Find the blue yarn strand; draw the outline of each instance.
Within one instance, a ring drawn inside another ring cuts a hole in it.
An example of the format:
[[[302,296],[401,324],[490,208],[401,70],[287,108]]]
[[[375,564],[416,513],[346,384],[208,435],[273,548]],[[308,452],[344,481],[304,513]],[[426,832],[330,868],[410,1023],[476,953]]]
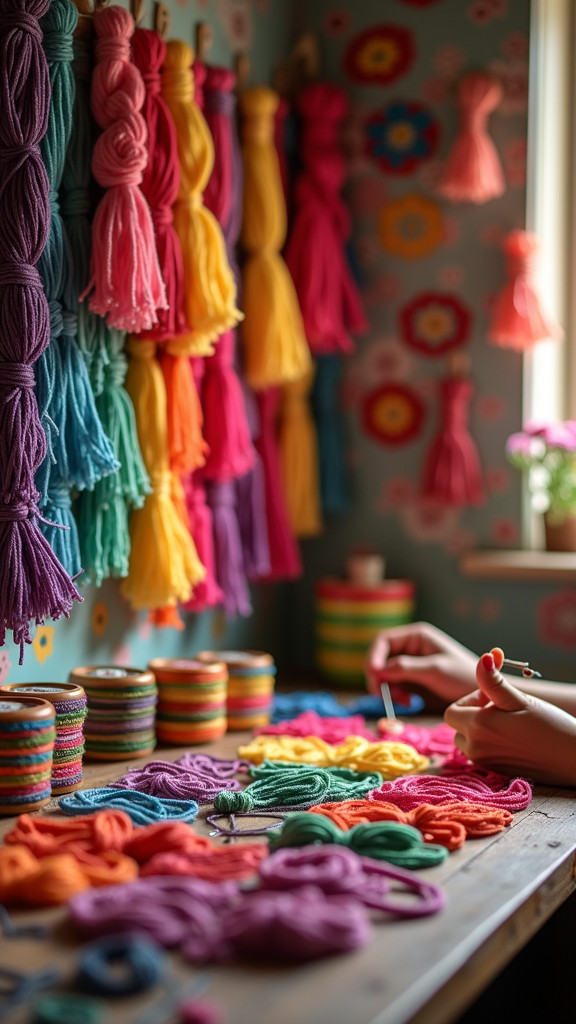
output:
[[[174,820],[193,822],[197,816],[199,805],[195,800],[179,800],[157,797],[139,791],[114,787],[103,787],[78,791],[60,798],[59,805],[62,812],[68,815],[90,814],[105,809],[123,810],[128,814],[135,825],[147,825],[163,821]]]
[[[338,355],[320,355],[316,361],[316,374],[312,396],[312,405],[317,428],[322,508],[325,514],[342,514],[348,510],[350,498],[348,477],[345,460],[345,445],[342,416],[339,400],[339,392],[342,374],[342,357]]]

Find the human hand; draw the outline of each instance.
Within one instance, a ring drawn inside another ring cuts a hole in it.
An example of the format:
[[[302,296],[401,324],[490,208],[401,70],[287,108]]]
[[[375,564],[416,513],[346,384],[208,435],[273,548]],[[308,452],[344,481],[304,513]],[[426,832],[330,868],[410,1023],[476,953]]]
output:
[[[447,724],[456,730],[455,744],[474,764],[509,775],[523,774],[543,783],[576,786],[576,720],[568,713],[537,697],[524,693],[505,680],[496,667],[492,653],[484,654],[477,664],[476,675],[480,689],[462,697],[446,709],[444,717]]]
[[[379,633],[368,652],[366,663],[367,686],[370,691],[379,695],[381,682],[386,682],[395,687],[408,687],[412,684],[425,688],[445,703],[449,703],[470,692],[475,686],[476,655],[445,633],[428,623],[414,623],[409,625],[390,628]]]

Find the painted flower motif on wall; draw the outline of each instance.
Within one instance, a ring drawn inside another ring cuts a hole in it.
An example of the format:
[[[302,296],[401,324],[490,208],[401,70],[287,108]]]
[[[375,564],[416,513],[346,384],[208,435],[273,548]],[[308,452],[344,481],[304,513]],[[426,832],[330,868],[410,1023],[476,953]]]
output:
[[[335,38],[344,34],[348,31],[351,21],[350,12],[344,7],[342,8],[335,8],[328,12],[322,19],[321,26],[324,33],[331,38]]]
[[[253,36],[253,29],[252,8],[250,0],[217,0],[217,7],[218,17],[222,25],[230,49],[235,53],[247,52],[251,47]]]
[[[395,338],[379,338],[362,346],[358,359],[355,361],[354,372],[365,386],[373,387],[377,383],[387,381],[409,380],[413,374],[414,360],[406,348]]]
[[[416,49],[412,33],[401,25],[381,24],[370,28],[356,36],[346,51],[344,58],[344,69],[352,80],[360,83],[382,85],[389,85],[407,72],[411,67],[416,55]]]
[[[414,439],[420,433],[424,419],[424,406],[420,398],[414,391],[399,383],[392,383],[383,385],[369,392],[364,399],[362,409],[362,420],[365,431],[378,442],[389,445],[403,444]]]
[[[0,652],[0,684],[6,681],[9,671],[12,666],[8,653],[5,649]]]
[[[109,616],[108,607],[104,601],[98,601],[94,606],[91,617],[91,626],[94,633],[97,637],[104,635],[108,626]]]
[[[443,287],[453,288],[461,285],[464,277],[464,271],[462,266],[457,266],[453,265],[439,268],[438,273],[438,278],[439,284]]]
[[[428,356],[438,356],[467,342],[470,328],[470,314],[468,310],[456,296],[442,293],[429,292],[420,295],[400,310],[400,322],[404,339],[407,344]]]
[[[524,114],[528,109],[529,66],[527,60],[518,60],[514,61],[492,61],[487,69],[499,79],[503,90],[502,99],[496,111],[502,115],[511,115]]]
[[[42,665],[52,655],[53,649],[54,627],[49,625],[41,625],[37,627],[32,644],[35,656],[38,662]]]
[[[496,18],[502,18],[506,16],[507,10],[507,0],[476,0],[467,10],[468,17],[476,24],[483,27],[489,24]]]
[[[436,72],[443,78],[451,79],[457,75],[462,69],[466,62],[466,58],[462,50],[456,46],[451,44],[447,44],[442,46],[437,50],[432,59],[432,64]]]
[[[391,201],[382,208],[378,221],[378,230],[383,248],[388,252],[408,260],[416,260],[426,257],[444,242],[444,218],[442,208],[438,203],[424,195],[413,193]]]
[[[428,109],[416,101],[394,101],[381,111],[372,115],[367,121],[367,152],[385,173],[403,175],[411,173],[424,161],[434,155],[438,146],[440,135],[439,123]]]
[[[447,541],[458,526],[459,510],[448,508],[437,503],[423,499],[419,499],[401,509],[401,520],[408,536],[420,543],[443,543]]]
[[[556,592],[546,597],[537,605],[536,614],[539,635],[545,643],[573,651],[576,650],[576,589],[567,589]]]
[[[404,476],[396,476],[386,479],[376,502],[376,510],[380,512],[389,512],[397,509],[415,500],[416,496],[414,481],[410,477]]]

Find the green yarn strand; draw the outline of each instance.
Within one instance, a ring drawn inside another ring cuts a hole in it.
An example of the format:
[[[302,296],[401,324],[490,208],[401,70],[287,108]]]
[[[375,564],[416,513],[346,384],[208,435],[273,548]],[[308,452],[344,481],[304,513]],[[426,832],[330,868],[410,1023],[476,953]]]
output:
[[[217,795],[214,802],[216,810],[226,813],[256,808],[305,807],[324,802],[363,798],[370,791],[381,786],[383,780],[381,774],[376,772],[357,772],[350,769],[336,767],[324,768],[301,764],[264,760],[260,766],[251,768],[250,774],[256,780],[239,793],[225,791]],[[252,801],[252,807],[244,807],[247,797]]]

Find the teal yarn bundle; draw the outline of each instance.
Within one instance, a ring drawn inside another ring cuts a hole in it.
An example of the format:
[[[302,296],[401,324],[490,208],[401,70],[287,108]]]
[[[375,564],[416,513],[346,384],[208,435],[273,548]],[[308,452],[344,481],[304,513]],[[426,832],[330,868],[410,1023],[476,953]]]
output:
[[[142,507],[145,495],[149,492],[149,481],[140,450],[133,407],[124,385],[128,363],[124,352],[125,334],[108,326],[105,320],[91,311],[87,302],[78,303],[78,297],[86,288],[90,275],[91,229],[91,169],[90,160],[95,132],[90,112],[91,48],[87,38],[76,36],[73,43],[74,57],[72,67],[76,85],[72,129],[62,181],[62,216],[67,230],[72,257],[68,301],[73,301],[78,318],[78,346],[95,398],[96,413],[110,442],[116,461],[116,469],[94,483],[93,488],[81,491],[75,506],[84,579],[97,585],[110,577],[120,578],[127,575],[130,551],[129,514],[132,509]]]
[[[91,814],[104,809],[124,810],[135,825],[148,825],[164,821],[173,821],[194,822],[200,805],[194,800],[178,800],[156,797],[139,791],[112,787],[101,787],[92,789],[80,790],[59,800],[59,807],[63,813],[71,816]]]
[[[395,822],[373,822],[358,825],[347,831],[342,830],[328,818],[312,813],[301,813],[288,816],[280,830],[268,835],[271,851],[284,847],[297,847],[320,844],[339,845],[347,847],[358,855],[376,860],[383,860],[396,866],[414,870],[437,865],[448,857],[448,851],[445,847],[425,842],[419,830],[411,826]]]
[[[214,801],[214,808],[221,813],[248,812],[256,808],[304,808],[312,806],[316,803],[361,798],[382,784],[382,776],[377,772],[358,772],[350,769],[337,767],[323,768],[306,765],[266,760],[259,766],[249,770],[255,781],[240,792],[224,791],[218,794]]]
[[[77,339],[78,323],[76,303],[70,303],[71,293],[69,282],[72,260],[66,229],[61,216],[58,192],[63,176],[64,166],[73,123],[75,84],[72,68],[74,31],[79,17],[72,0],[52,0],[49,10],[41,20],[44,50],[50,74],[51,98],[47,131],[41,144],[41,151],[48,178],[51,219],[50,233],[39,266],[50,308],[50,344],[36,365],[37,394],[47,438],[47,455],[36,476],[46,523],[42,523],[43,532],[61,562],[72,576],[78,575],[82,566],[76,526],[72,515],[70,491],[93,487],[97,480],[119,468],[110,443],[104,432],[97,413],[85,363],[80,354]]]

